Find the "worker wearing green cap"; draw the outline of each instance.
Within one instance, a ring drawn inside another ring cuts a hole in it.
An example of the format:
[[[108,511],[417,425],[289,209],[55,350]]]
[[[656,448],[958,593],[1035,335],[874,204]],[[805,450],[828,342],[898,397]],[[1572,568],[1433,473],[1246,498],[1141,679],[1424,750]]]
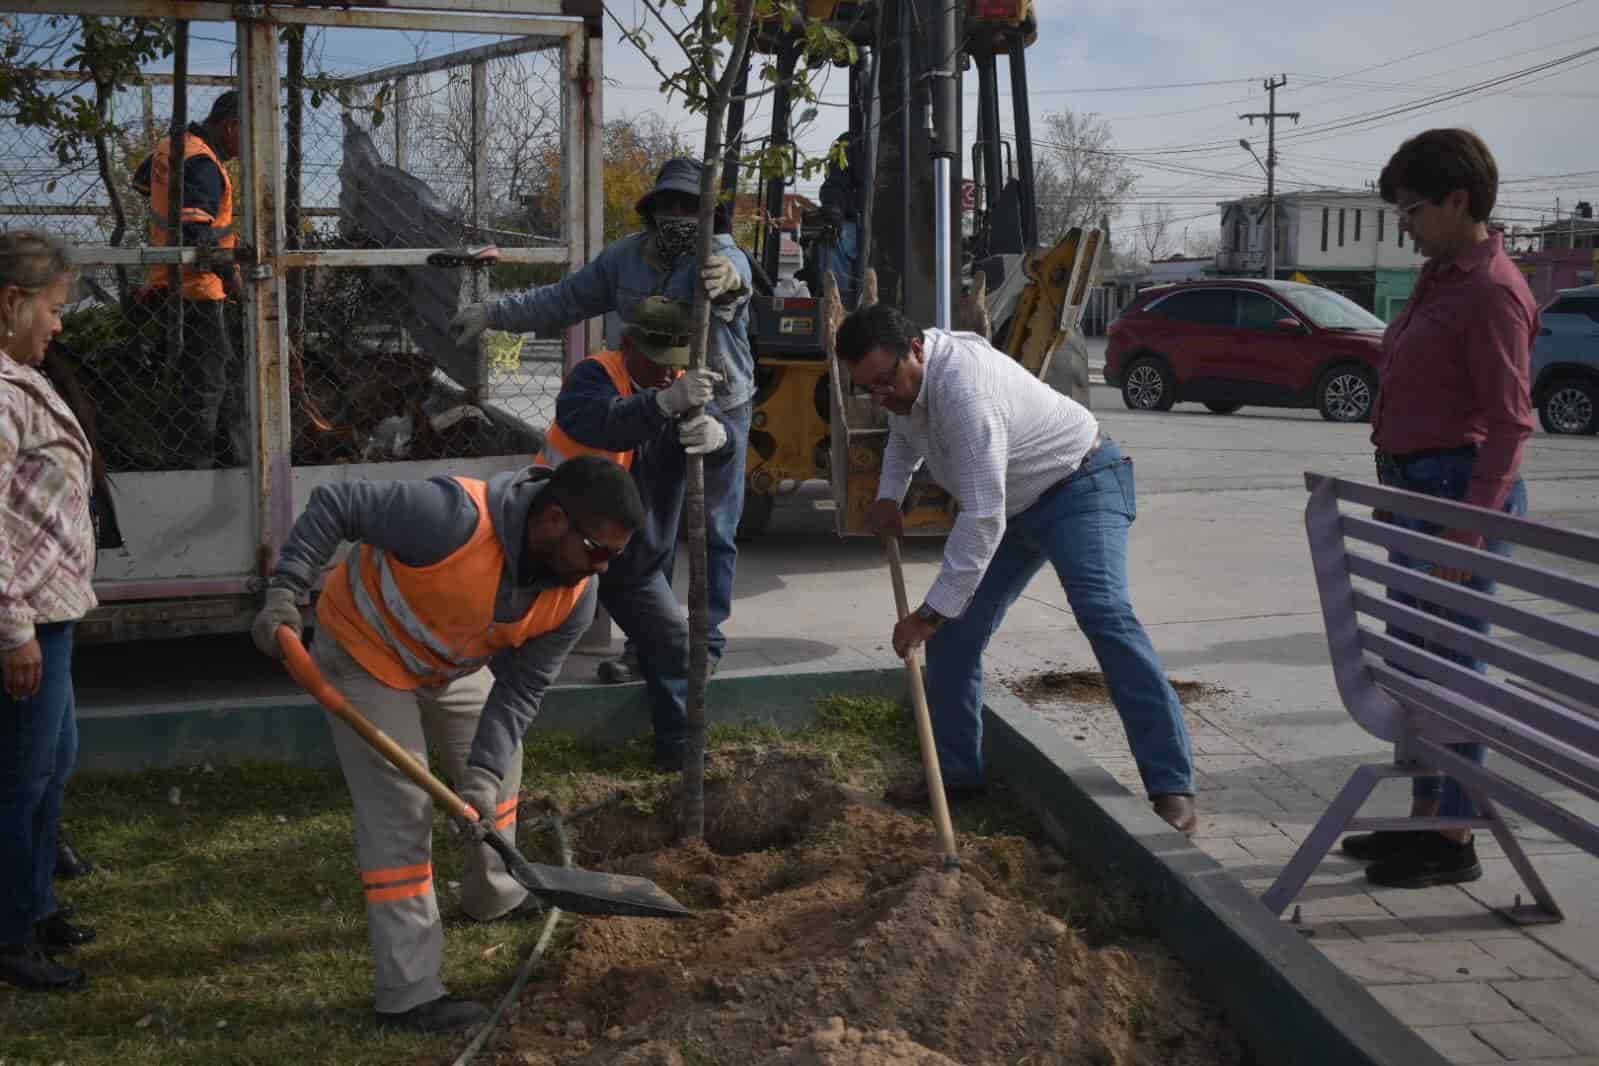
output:
[[[686,731],[688,631],[683,609],[672,590],[665,564],[675,543],[685,492],[687,454],[718,456],[732,446],[725,417],[712,401],[721,374],[705,368],[689,369],[690,307],[663,296],[650,296],[636,304],[622,333],[620,350],[604,352],[581,361],[566,378],[557,400],[556,415],[536,464],[555,466],[579,454],[602,454],[630,470],[646,507],[646,522],[600,580],[599,600],[636,648],[652,714],[657,767],[671,772],[681,768]],[[690,409],[701,407],[705,412],[683,418]]]

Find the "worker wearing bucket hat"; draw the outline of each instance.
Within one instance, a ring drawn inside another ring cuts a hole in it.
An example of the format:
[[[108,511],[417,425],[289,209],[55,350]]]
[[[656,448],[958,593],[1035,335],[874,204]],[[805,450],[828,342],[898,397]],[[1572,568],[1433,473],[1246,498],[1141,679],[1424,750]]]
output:
[[[722,422],[731,436],[731,446],[705,456],[707,523],[709,645],[713,664],[721,658],[727,641],[721,627],[730,615],[736,557],[735,534],[743,506],[746,452],[754,393],[754,363],[749,340],[749,300],[753,267],[730,235],[725,205],[717,208],[711,255],[702,269],[696,266],[701,162],[680,157],[669,161],[660,169],[654,187],[635,204],[646,229],[609,244],[594,260],[559,282],[461,309],[450,325],[457,343],[470,344],[485,328],[550,335],[588,318],[606,315],[608,348],[619,350],[623,323],[630,319],[636,306],[649,296],[663,296],[683,304],[692,304],[698,283],[713,303],[707,364],[722,375],[714,391]],[[662,557],[669,581],[675,546]]]
[[[566,378],[556,402],[556,416],[536,464],[555,466],[580,454],[601,454],[630,470],[645,506],[645,521],[600,581],[599,600],[635,647],[651,710],[657,768],[671,772],[681,768],[686,735],[688,632],[683,610],[672,589],[666,563],[675,544],[686,484],[685,454],[702,454],[712,463],[729,448],[732,437],[712,397],[721,375],[708,369],[688,369],[690,308],[661,296],[651,296],[636,304],[617,351],[607,351],[581,361]],[[691,418],[679,418],[684,411],[703,405],[706,411]]]

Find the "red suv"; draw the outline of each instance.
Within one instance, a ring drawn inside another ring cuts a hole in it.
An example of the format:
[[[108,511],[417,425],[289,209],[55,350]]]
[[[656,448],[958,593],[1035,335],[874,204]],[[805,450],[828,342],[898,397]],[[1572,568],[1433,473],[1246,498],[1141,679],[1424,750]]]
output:
[[[1166,285],[1143,290],[1109,327],[1105,382],[1120,388],[1128,409],[1168,411],[1176,402],[1200,402],[1217,414],[1230,414],[1245,405],[1315,408],[1329,421],[1354,422],[1369,418],[1375,396],[1381,339],[1386,324],[1345,297],[1319,286],[1289,282],[1237,279]]]

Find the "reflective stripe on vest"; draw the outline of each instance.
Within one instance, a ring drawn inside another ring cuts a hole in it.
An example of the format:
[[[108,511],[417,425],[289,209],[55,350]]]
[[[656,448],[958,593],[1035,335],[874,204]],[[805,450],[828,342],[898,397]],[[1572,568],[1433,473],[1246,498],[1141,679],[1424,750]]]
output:
[[[553,420],[547,431],[543,449],[535,459],[535,465],[555,468],[567,459],[584,454],[600,455],[616,462],[625,469],[631,469],[634,457],[634,450],[616,452],[586,445],[574,439]],[[624,355],[618,351],[607,351],[588,357],[602,366],[621,397],[631,397],[634,392],[632,381],[626,370]]]
[[[507,560],[491,518],[486,484],[478,479],[456,478],[477,508],[478,522],[467,542],[448,557],[429,566],[413,567],[368,544],[359,544],[331,574],[318,604],[318,619],[349,654],[380,682],[401,690],[444,684],[478,670],[495,654],[560,627],[581,598],[588,581],[540,592],[521,619],[497,623],[493,612]]]
[[[190,132],[185,132],[184,163],[194,156],[206,156],[217,165],[222,177],[222,192],[218,211],[214,216],[200,208],[185,205],[180,213],[182,222],[206,224],[209,228],[217,248],[233,248],[237,246],[237,232],[233,225],[233,189],[229,172],[208,142]],[[170,199],[171,136],[161,141],[152,157],[149,189],[151,228],[151,244],[156,247],[173,247],[176,243],[173,227],[166,214]],[[220,300],[225,299],[225,287],[218,273],[187,266],[182,273],[182,295],[189,299]],[[167,287],[170,282],[170,266],[153,264],[148,271],[148,283],[155,287]]]

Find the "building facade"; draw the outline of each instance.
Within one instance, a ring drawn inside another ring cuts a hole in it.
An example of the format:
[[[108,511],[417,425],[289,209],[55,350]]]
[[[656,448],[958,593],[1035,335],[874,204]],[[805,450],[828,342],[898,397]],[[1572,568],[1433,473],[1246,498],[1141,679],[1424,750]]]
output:
[[[1277,232],[1276,279],[1311,282],[1337,291],[1390,322],[1409,297],[1423,261],[1398,227],[1395,209],[1373,192],[1310,190],[1276,196]],[[1220,204],[1222,215],[1216,263],[1219,274],[1235,276],[1264,276],[1268,229],[1264,195]]]

